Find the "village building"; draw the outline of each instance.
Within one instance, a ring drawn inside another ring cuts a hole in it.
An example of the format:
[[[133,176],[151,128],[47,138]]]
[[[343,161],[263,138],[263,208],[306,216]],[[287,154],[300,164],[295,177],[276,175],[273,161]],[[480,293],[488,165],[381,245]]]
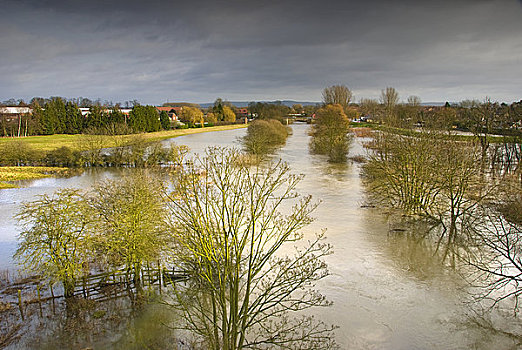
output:
[[[29,107],[24,107],[19,106],[15,107],[0,107],[0,116],[2,116],[6,122],[10,122],[12,120],[16,119],[20,116],[26,115],[32,113],[32,109]]]
[[[183,109],[183,107],[181,106],[174,107],[168,106],[166,107],[156,107],[156,108],[160,114],[163,111],[167,112],[167,113],[169,117],[172,122],[178,121],[179,119],[178,117],[181,112]]]

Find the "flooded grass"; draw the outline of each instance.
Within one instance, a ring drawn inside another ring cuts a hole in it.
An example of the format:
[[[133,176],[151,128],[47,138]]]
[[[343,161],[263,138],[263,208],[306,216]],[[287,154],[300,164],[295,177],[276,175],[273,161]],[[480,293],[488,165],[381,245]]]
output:
[[[61,176],[68,175],[72,171],[68,168],[56,167],[39,167],[25,166],[23,167],[10,166],[6,167],[0,167],[0,189],[7,188],[17,188],[18,184],[11,183],[15,181],[36,179],[43,178],[53,176]]]
[[[352,127],[350,130],[350,132],[354,134],[357,137],[369,137],[373,136],[374,132],[373,128],[360,126],[361,127]]]
[[[32,148],[38,151],[48,151],[55,150],[61,147],[67,147],[73,150],[80,150],[82,134],[71,135],[61,134],[54,135],[47,135],[31,136],[20,138],[0,138],[0,146],[1,146],[10,142],[17,142],[22,141],[27,144]],[[145,140],[149,142],[158,141],[181,136],[199,133],[237,129],[246,127],[246,124],[235,124],[231,125],[227,125],[189,129],[178,129],[148,133],[142,134]],[[105,143],[105,147],[112,147],[116,138],[122,138],[122,135],[116,136],[104,136]],[[123,139],[130,139],[136,135],[124,135]]]

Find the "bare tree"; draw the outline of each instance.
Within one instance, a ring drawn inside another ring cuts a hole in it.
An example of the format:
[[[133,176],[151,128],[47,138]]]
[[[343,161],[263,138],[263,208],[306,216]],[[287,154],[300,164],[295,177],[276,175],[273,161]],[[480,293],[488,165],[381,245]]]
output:
[[[461,102],[461,113],[467,124],[469,129],[475,136],[479,142],[482,152],[482,162],[485,166],[486,157],[490,144],[489,137],[496,115],[495,111],[496,107],[487,96],[482,104],[477,101],[465,101]]]
[[[421,104],[421,100],[419,96],[415,96],[411,95],[413,96],[409,96],[407,102],[408,100],[408,105],[414,107],[419,107]]]
[[[338,104],[342,106],[346,110],[353,96],[352,92],[347,86],[343,85],[334,85],[324,89],[322,93],[323,101],[324,105],[333,104]]]
[[[475,272],[470,276],[474,285],[481,288],[475,296],[478,300],[486,300],[490,302],[490,306],[494,306],[504,302],[510,302],[515,312],[520,309],[519,300],[522,295],[522,228],[519,224],[507,221],[501,215],[491,212],[480,217],[478,221],[467,227],[477,238],[477,244],[480,248],[475,255],[466,261],[475,268]]]
[[[145,264],[157,262],[166,245],[166,236],[165,232],[166,212],[162,196],[163,187],[157,179],[139,173],[119,180],[106,181],[97,185],[89,201],[97,221],[98,234],[97,239],[101,246],[103,254],[111,265],[117,268],[123,267],[127,270],[128,280],[132,279],[137,288],[141,289],[141,270]]]
[[[369,145],[373,150],[368,161],[364,166],[364,170],[369,188],[381,198],[386,205],[401,209],[409,213],[431,215],[439,189],[436,183],[436,179],[433,175],[432,166],[437,160],[430,151],[433,146],[433,139],[429,137],[422,137],[414,138],[398,135],[381,133],[374,136],[373,142]]]
[[[170,200],[171,213],[173,220],[171,231],[179,249],[175,257],[191,277],[185,286],[178,284],[174,286],[177,297],[173,305],[183,313],[185,324],[179,326],[198,335],[202,348],[217,349],[268,348],[272,346],[291,349],[329,349],[333,347],[332,328],[302,313],[293,313],[314,307],[331,305],[321,294],[311,289],[312,284],[328,275],[322,256],[329,254],[330,246],[322,242],[324,232],[306,244],[299,243],[304,236],[299,231],[312,221],[310,214],[315,208],[310,197],[299,196],[294,191],[301,177],[290,174],[288,166],[280,162],[251,168],[245,164],[243,155],[233,150],[209,149],[205,158],[195,158],[192,167],[179,174],[176,190]],[[292,258],[280,255],[280,247],[298,244]],[[287,215],[279,213],[284,208],[288,209],[286,202],[294,203]]]
[[[460,239],[462,242],[463,225],[467,216],[472,214],[473,210],[490,195],[495,187],[495,183],[486,181],[480,175],[480,149],[473,144],[446,140],[432,133],[418,133],[413,136],[405,136],[390,134],[381,134],[371,145],[373,151],[364,169],[371,189],[383,199],[385,203],[393,207],[402,209],[410,213],[421,214],[439,223],[442,227],[441,241],[444,236],[450,244]]]
[[[373,119],[376,120],[380,120],[380,109],[378,101],[374,99],[364,98],[362,99],[361,99],[359,104],[360,108],[360,110],[363,116],[368,116]]]
[[[381,92],[380,100],[384,107],[385,111],[385,121],[393,126],[397,125],[397,117],[395,109],[399,101],[399,95],[395,88],[391,87],[387,87],[383,90]]]

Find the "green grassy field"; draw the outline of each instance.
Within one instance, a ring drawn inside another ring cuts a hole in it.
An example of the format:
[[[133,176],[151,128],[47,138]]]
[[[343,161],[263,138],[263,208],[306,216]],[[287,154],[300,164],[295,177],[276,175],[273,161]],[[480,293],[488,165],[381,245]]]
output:
[[[23,167],[0,167],[0,189],[9,188],[14,188],[18,187],[17,185],[9,182],[24,180],[35,179],[53,176],[54,175],[65,175],[71,170],[67,168],[51,167],[33,167],[25,166]]]
[[[58,134],[54,135],[32,136],[21,138],[0,138],[0,147],[4,144],[11,142],[17,142],[22,141],[35,150],[44,151],[50,151],[65,146],[73,150],[79,150],[81,147],[81,142],[79,142],[82,135],[73,135]],[[247,127],[243,124],[235,124],[233,125],[228,125],[188,129],[179,129],[142,134],[147,141],[157,141],[176,137],[186,135],[198,133],[218,131],[229,130]],[[106,136],[106,147],[110,147],[113,143],[113,139],[117,137],[129,138],[134,137],[131,135],[127,135],[123,136]]]

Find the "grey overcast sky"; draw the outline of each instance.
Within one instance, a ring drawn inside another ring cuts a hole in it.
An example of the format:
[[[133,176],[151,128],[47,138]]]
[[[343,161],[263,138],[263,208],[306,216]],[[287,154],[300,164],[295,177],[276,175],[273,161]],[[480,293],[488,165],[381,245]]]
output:
[[[210,102],[218,98],[242,101],[284,99],[320,101],[323,87],[344,83],[354,91],[355,99],[377,97],[385,86],[394,86],[404,101],[409,95],[419,95],[423,101],[458,101],[472,98],[511,102],[522,100],[522,0],[341,0],[331,1],[291,0],[201,0],[182,1],[138,0],[0,0],[0,99],[57,96],[99,98],[115,102],[136,99],[142,103],[159,104],[168,101]]]

